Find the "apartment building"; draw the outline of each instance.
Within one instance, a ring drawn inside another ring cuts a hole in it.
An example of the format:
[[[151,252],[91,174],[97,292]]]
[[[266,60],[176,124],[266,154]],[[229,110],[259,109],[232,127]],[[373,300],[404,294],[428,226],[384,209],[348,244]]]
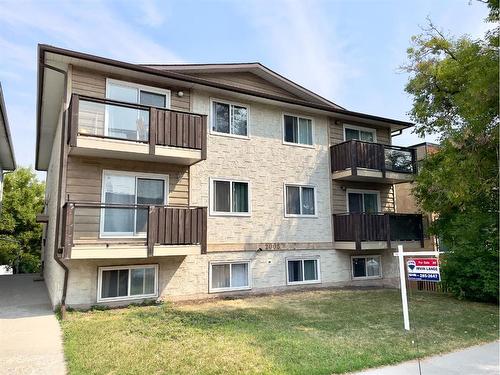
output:
[[[395,286],[398,269],[391,251],[399,244],[414,248],[423,248],[422,216],[415,214],[395,213],[394,184],[411,181],[415,171],[415,150],[392,146],[391,139],[412,123],[349,111],[287,79],[258,63],[234,64],[138,65],[43,45],[39,45],[36,169],[47,171],[46,223],[43,253],[44,276],[52,303],[82,308],[97,304],[125,304],[150,299],[189,299],[313,287],[352,286]]]
[[[12,139],[10,132],[9,125],[3,91],[1,84],[0,85],[0,213],[2,208],[3,186],[4,171],[13,171],[16,167],[16,165],[13,148]]]

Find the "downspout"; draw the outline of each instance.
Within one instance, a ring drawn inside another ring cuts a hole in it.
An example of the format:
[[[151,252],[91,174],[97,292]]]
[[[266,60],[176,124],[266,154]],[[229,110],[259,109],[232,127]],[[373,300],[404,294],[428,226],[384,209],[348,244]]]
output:
[[[59,178],[57,200],[56,233],[55,245],[54,247],[53,258],[56,262],[64,271],[64,277],[62,295],[60,304],[61,306],[61,318],[64,319],[66,314],[66,299],[69,270],[67,266],[63,263],[58,255],[58,249],[60,248],[61,240],[60,229],[61,213],[61,209],[63,174],[64,159],[66,158],[65,142],[66,136],[67,114],[66,110],[67,96],[67,89],[68,77],[67,72],[61,69],[45,64],[42,61],[41,65],[44,69],[46,68],[60,73],[64,75],[64,89],[63,106],[64,110],[61,125],[61,138],[60,153]],[[44,70],[42,68],[42,81],[43,83],[43,74]]]

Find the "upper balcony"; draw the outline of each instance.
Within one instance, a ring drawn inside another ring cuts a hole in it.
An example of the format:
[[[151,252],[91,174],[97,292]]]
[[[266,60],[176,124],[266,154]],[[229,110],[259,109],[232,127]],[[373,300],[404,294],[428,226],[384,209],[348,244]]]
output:
[[[62,239],[62,256],[66,259],[111,259],[142,258],[164,256],[182,256],[195,254],[206,253],[207,247],[207,207],[160,206],[91,203],[75,202],[67,202],[63,208]]]
[[[406,247],[415,248],[420,248],[424,247],[424,238],[423,219],[421,214],[379,213],[345,213],[345,214],[333,214],[333,223],[335,246],[336,249],[356,250],[363,250],[387,248],[395,248],[399,244],[405,244]]]
[[[388,183],[392,184],[412,181],[417,171],[416,154],[414,149],[383,144],[366,142],[355,140],[351,140],[338,144],[330,146],[331,160],[332,178],[338,180],[371,182]]]
[[[206,158],[207,130],[207,116],[198,114],[118,101],[109,99],[103,99],[73,94],[70,105],[69,137],[68,141],[71,147],[70,154],[77,155],[126,159],[160,161],[174,164],[191,165]]]

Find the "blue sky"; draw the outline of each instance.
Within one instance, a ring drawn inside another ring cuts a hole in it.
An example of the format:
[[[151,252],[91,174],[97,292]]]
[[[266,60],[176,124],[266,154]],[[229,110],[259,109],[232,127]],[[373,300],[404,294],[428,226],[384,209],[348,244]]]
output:
[[[487,14],[487,8],[480,2],[464,0],[411,0],[253,1],[78,1],[0,1],[0,81],[3,87],[18,165],[33,165],[35,149],[36,46],[39,42],[130,62],[145,63],[168,63],[259,62],[314,91],[351,110],[405,120],[412,101],[403,91],[408,76],[397,69],[405,60],[411,36],[419,32],[429,15],[435,24],[452,35],[468,34],[479,38],[487,28],[483,21]],[[421,141],[409,130],[393,140],[395,144],[408,145]]]

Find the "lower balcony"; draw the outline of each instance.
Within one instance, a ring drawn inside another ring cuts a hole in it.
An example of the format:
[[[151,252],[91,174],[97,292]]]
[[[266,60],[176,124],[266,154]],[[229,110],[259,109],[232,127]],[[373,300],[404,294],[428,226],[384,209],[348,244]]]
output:
[[[333,220],[334,240],[336,249],[356,250],[363,250],[389,248],[396,248],[397,245],[402,244],[408,248],[420,248],[424,247],[424,235],[422,214],[376,213],[346,213],[344,214],[333,214]]]
[[[106,259],[129,258],[143,258],[163,256],[182,256],[206,253],[207,243],[207,207],[160,206],[132,205],[68,202],[63,209],[62,237],[63,241],[62,255],[64,259]]]

